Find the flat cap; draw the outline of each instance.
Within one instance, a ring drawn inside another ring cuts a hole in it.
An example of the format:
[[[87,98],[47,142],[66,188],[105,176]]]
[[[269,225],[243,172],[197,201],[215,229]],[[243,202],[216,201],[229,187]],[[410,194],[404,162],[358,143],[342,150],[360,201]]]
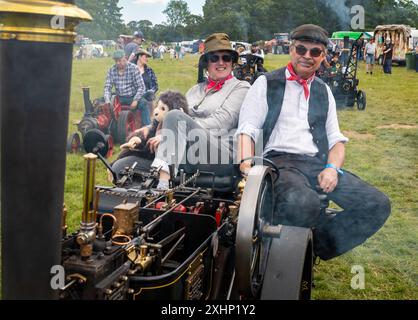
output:
[[[114,52],[113,55],[113,59],[120,59],[126,56],[125,55],[125,54],[123,50],[118,50]]]
[[[305,24],[300,26],[299,26],[293,30],[290,36],[291,41],[292,40],[309,41],[311,42],[320,43],[326,46],[328,45],[328,32],[321,27],[313,24]]]

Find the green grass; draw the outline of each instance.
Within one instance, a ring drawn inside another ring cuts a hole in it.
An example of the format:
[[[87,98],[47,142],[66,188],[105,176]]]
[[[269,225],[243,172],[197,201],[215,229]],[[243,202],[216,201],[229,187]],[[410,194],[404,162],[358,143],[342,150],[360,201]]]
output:
[[[392,75],[384,75],[378,67],[372,76],[365,74],[365,65],[360,63],[358,76],[360,83],[359,88],[366,92],[368,102],[364,112],[353,109],[338,111],[341,129],[349,135],[350,141],[347,145],[346,168],[355,173],[387,194],[392,202],[392,214],[382,229],[365,243],[342,256],[315,266],[315,288],[313,292],[313,299],[418,299],[418,199],[416,195],[418,182],[418,73],[395,67]],[[74,120],[82,118],[83,110],[81,86],[91,86],[91,98],[101,96],[106,72],[113,62],[108,58],[82,61],[74,61],[71,93],[70,132],[77,130],[71,124]],[[149,61],[157,75],[161,92],[167,89],[176,89],[184,93],[197,81],[197,56],[188,55],[183,61],[171,61],[166,57],[164,61]],[[82,155],[68,155],[65,191],[65,201],[69,211],[68,223],[71,230],[75,230],[78,226],[81,214],[83,162]],[[353,265],[362,265],[365,270],[365,290],[355,290],[350,287],[351,279],[354,275],[350,272]],[[267,55],[265,65],[268,71],[286,65],[288,56]],[[108,184],[103,166],[98,162],[97,184]],[[403,124],[416,125],[411,129],[377,128],[389,124]]]

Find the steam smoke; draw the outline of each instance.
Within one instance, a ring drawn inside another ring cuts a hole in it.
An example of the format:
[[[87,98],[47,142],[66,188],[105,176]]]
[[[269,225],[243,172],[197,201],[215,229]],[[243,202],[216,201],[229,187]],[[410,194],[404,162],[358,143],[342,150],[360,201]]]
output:
[[[319,0],[335,12],[339,19],[340,24],[343,29],[348,29],[350,25],[351,16],[350,18],[351,11],[350,13],[350,8],[346,6],[345,2],[347,2],[344,0]]]

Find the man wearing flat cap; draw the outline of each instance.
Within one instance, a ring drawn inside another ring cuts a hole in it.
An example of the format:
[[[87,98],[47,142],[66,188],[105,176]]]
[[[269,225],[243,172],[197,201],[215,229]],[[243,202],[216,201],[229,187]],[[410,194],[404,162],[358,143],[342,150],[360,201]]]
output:
[[[337,116],[335,100],[329,87],[322,81],[315,77],[315,72],[324,60],[328,38],[327,32],[319,26],[308,24],[297,27],[291,34],[290,61],[287,66],[259,77],[250,89],[242,105],[237,133],[239,140],[238,155],[243,159],[253,156],[258,148],[264,157],[274,162],[281,169],[276,185],[275,217],[276,223],[312,228],[314,232],[314,253],[322,259],[327,260],[340,255],[359,245],[381,228],[390,213],[390,202],[387,196],[348,171],[342,169],[345,155],[345,144],[348,140],[340,131]],[[343,210],[334,216],[320,215],[320,201],[318,192],[326,193],[328,198],[340,206]],[[253,163],[249,160],[241,163],[240,170],[244,175],[248,174]]]
[[[116,93],[122,105],[130,105],[132,110],[138,109],[138,102],[144,94],[146,90],[143,79],[137,66],[127,61],[123,50],[118,50],[114,52],[113,57],[115,64],[109,70],[106,78],[104,90],[104,97],[107,104],[111,102],[112,89],[115,88]],[[143,124],[149,124],[149,119],[148,122]]]

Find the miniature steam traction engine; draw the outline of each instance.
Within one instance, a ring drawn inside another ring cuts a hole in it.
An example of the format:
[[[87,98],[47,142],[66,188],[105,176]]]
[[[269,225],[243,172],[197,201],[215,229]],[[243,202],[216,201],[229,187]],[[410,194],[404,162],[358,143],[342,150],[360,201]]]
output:
[[[97,156],[91,153],[85,156],[85,171],[82,221],[78,232],[64,237],[62,243],[62,264],[65,270],[67,283],[61,290],[60,298],[65,299],[258,299],[305,299],[310,297],[312,274],[312,239],[310,229],[272,225],[273,191],[273,173],[270,167],[260,165],[253,168],[247,182],[231,177],[235,181],[227,191],[222,183],[216,182],[209,188],[204,186],[209,180],[200,171],[187,175],[187,168],[181,170],[176,186],[163,192],[152,188],[157,177],[156,173],[136,172],[136,182],[121,188],[122,177],[116,184],[120,187],[94,187],[94,174]]]
[[[364,110],[366,107],[366,94],[363,90],[358,90],[359,81],[357,77],[357,63],[358,50],[360,50],[358,40],[353,41],[350,50],[348,47],[348,37],[344,41],[344,47],[345,49],[344,53],[340,59],[343,58],[342,63],[337,62],[335,70],[328,70],[318,76],[322,79],[329,85],[336,101],[337,108],[346,107],[353,107],[356,102],[358,110]]]
[[[104,159],[109,150],[109,140],[102,130],[93,129],[93,142],[83,146],[90,149],[85,157],[85,169],[82,218],[78,232],[67,235],[65,222],[66,210],[62,208],[64,190],[66,146],[71,76],[72,46],[75,35],[74,28],[81,20],[92,20],[89,15],[75,6],[73,0],[53,1],[5,1],[0,1],[0,57],[2,62],[0,99],[1,109],[1,166],[2,298],[7,299],[279,299],[304,299],[310,296],[312,273],[312,230],[272,224],[275,169],[262,165],[253,166],[245,183],[241,179],[236,166],[181,168],[179,177],[173,177],[171,188],[164,192],[155,189],[156,172],[141,172],[133,166],[114,176],[115,186],[109,187],[95,186],[95,169],[97,158]],[[63,286],[56,290],[51,285],[51,268],[62,265],[65,275]],[[53,28],[50,23],[59,17],[65,17],[65,28]]]
[[[74,153],[78,152],[86,142],[85,139],[87,133],[93,130],[99,130],[105,134],[108,146],[108,152],[105,156],[107,158],[112,156],[114,143],[124,143],[129,134],[142,126],[142,120],[140,110],[131,110],[130,106],[122,105],[118,97],[113,95],[110,104],[106,104],[104,98],[99,98],[91,102],[90,97],[90,89],[86,87],[81,90],[83,90],[83,95],[85,111],[83,118],[75,123],[79,132],[74,132],[68,137],[67,144],[67,152]],[[152,108],[152,100],[155,96],[150,90],[143,95],[145,100],[149,101],[148,107]]]

